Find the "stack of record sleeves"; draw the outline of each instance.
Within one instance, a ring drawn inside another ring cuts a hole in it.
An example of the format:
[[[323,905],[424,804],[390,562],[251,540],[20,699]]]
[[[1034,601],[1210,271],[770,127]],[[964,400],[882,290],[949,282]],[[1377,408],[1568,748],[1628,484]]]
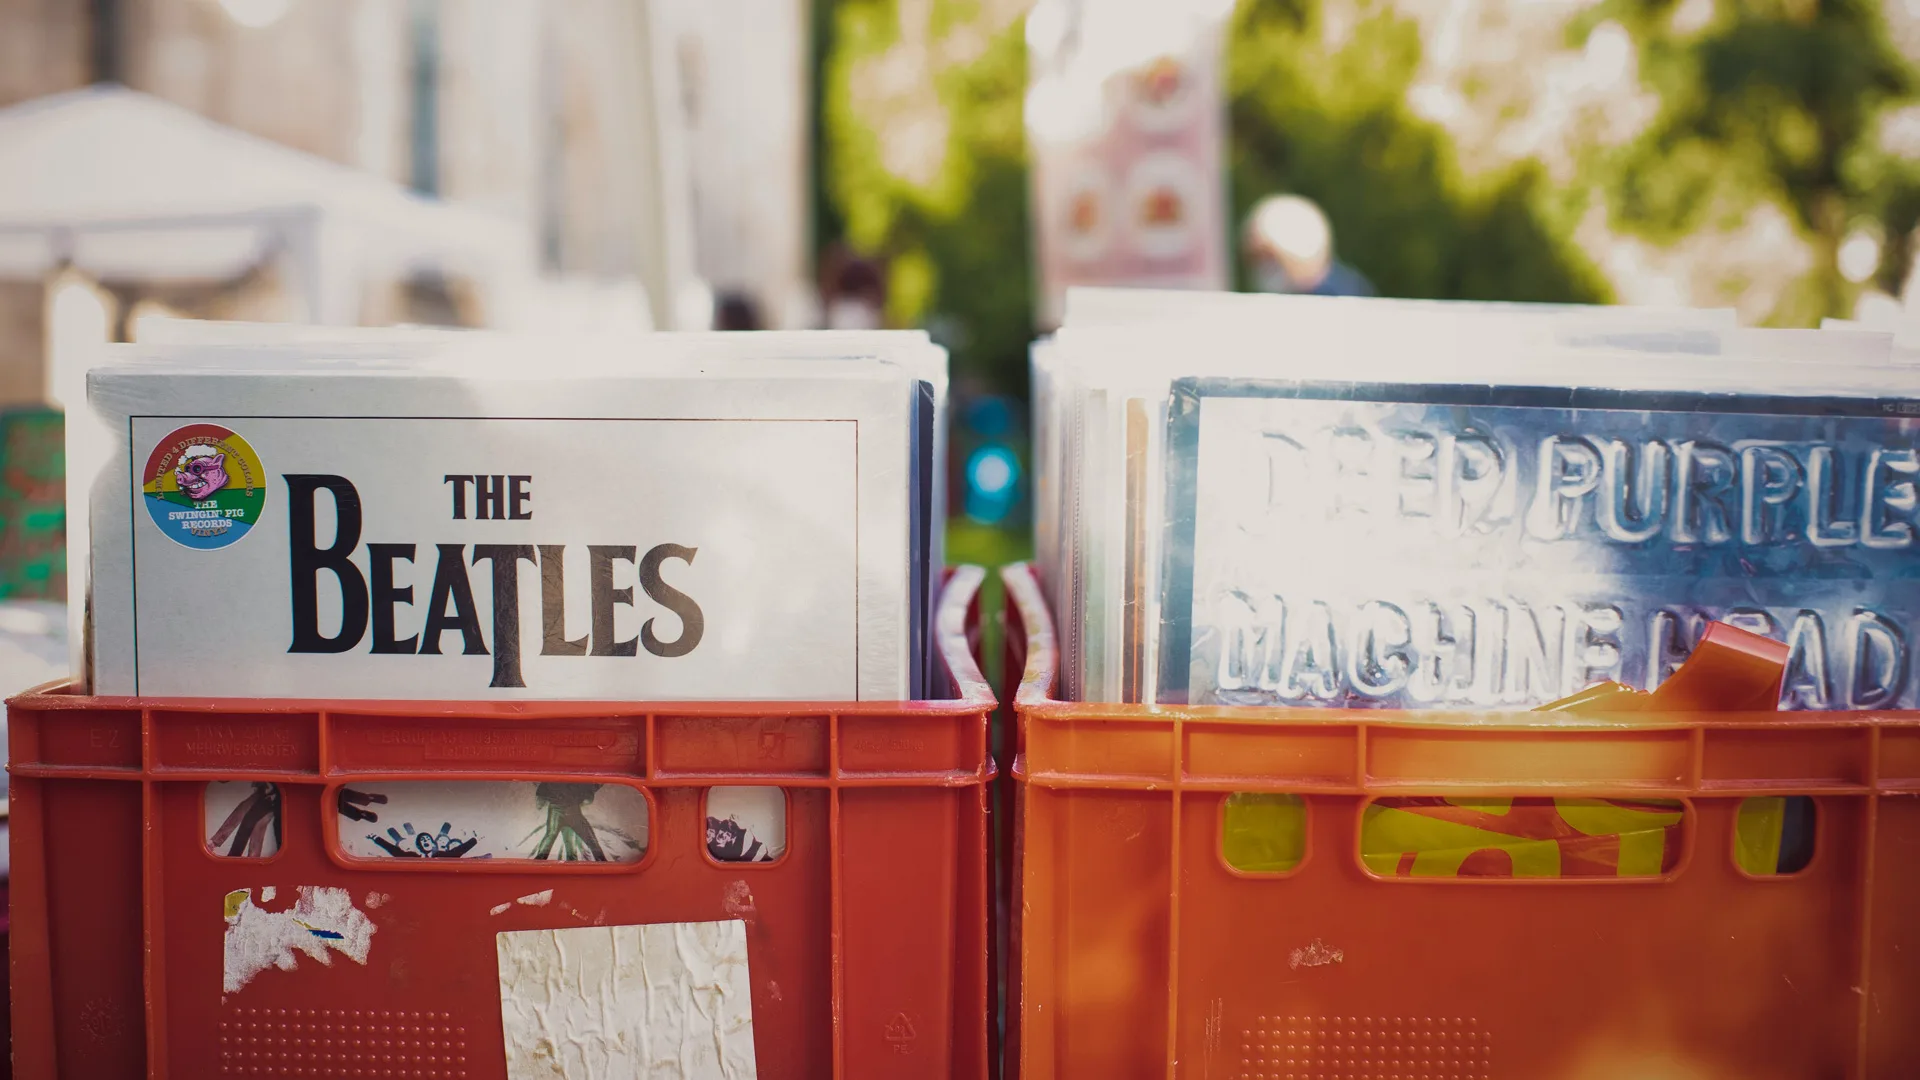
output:
[[[946,354],[920,332],[665,334],[599,339],[180,323],[163,324],[89,373],[89,414],[68,425],[69,503],[77,508],[69,537],[75,673],[98,694],[211,697],[901,700],[930,694],[932,605],[942,565]]]
[[[1920,504],[1920,367],[1905,364],[1892,334],[1842,326],[1813,331],[1739,329],[1728,312],[1106,291],[1072,293],[1061,331],[1033,348],[1039,568],[1060,620],[1065,695],[1087,701],[1479,710],[1531,708],[1608,679],[1652,690],[1684,660],[1710,621],[1724,621],[1789,644],[1781,707],[1792,709],[1916,708],[1911,636],[1920,605],[1916,528]]]

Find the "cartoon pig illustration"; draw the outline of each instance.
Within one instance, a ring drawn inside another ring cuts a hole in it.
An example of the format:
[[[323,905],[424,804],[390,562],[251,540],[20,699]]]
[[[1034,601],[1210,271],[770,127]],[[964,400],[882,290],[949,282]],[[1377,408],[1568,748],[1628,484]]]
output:
[[[180,462],[173,475],[178,489],[192,500],[202,500],[229,484],[228,474],[224,470],[225,455],[210,445],[197,444],[187,448],[183,453]]]

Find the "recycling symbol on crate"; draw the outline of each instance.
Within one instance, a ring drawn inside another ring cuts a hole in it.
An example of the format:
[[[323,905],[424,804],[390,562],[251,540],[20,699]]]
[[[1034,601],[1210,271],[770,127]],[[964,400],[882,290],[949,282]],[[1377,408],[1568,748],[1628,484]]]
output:
[[[896,1053],[904,1055],[911,1052],[912,1044],[917,1036],[912,1020],[905,1012],[899,1012],[887,1024],[883,1036],[892,1046]]]

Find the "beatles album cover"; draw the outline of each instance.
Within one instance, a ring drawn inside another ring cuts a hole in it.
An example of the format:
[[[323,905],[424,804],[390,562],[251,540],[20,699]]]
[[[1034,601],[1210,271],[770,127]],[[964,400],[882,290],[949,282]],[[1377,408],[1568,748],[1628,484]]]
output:
[[[925,576],[926,526],[913,456],[926,442],[914,377],[889,363],[730,364],[726,373],[557,374],[550,378],[446,368],[347,369],[262,358],[259,366],[219,368],[152,360],[94,372],[91,399],[118,441],[93,491],[91,657],[95,693],[165,696],[464,698],[902,700],[917,684],[916,579]]]

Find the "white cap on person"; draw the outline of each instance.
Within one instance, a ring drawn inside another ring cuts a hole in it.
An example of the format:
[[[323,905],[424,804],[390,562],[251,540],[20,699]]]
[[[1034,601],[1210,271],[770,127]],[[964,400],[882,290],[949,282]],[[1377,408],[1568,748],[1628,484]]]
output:
[[[1277,262],[1291,280],[1310,289],[1326,276],[1332,264],[1332,241],[1330,224],[1325,214],[1313,201],[1297,195],[1276,195],[1261,200],[1249,215],[1245,242],[1250,256]]]

